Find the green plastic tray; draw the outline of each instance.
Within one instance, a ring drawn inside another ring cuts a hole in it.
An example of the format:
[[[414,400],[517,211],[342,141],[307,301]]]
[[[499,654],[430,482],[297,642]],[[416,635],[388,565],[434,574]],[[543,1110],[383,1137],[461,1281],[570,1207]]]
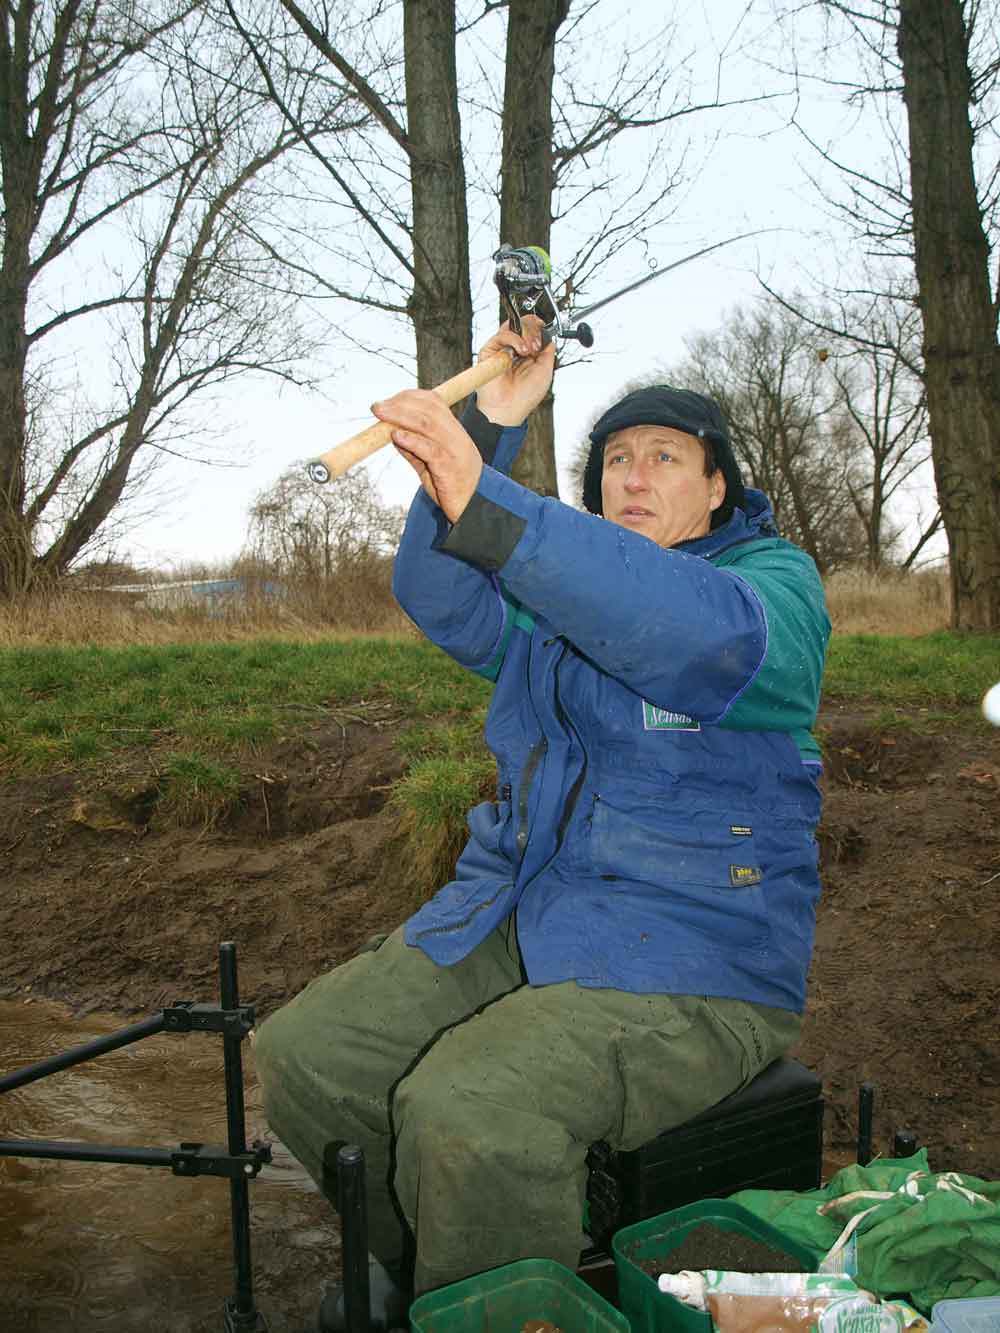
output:
[[[807,1271],[812,1271],[817,1260],[813,1254],[743,1208],[726,1200],[707,1199],[696,1202],[621,1229],[613,1236],[612,1249],[618,1281],[619,1302],[631,1325],[632,1333],[712,1333],[712,1322],[709,1314],[692,1309],[673,1297],[660,1291],[654,1278],[638,1265],[651,1259],[668,1259],[670,1252],[680,1246],[690,1231],[707,1222],[722,1230],[740,1233],[786,1253]]]
[[[413,1333],[520,1333],[527,1320],[547,1320],[565,1333],[629,1333],[629,1321],[573,1272],[555,1261],[529,1258],[478,1275],[422,1295],[411,1305],[410,1320]]]

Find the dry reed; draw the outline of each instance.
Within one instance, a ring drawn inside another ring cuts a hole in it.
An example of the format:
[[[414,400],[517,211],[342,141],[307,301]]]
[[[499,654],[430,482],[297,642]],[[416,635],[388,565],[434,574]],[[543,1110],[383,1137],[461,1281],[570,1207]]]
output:
[[[0,647],[101,644],[111,646],[240,641],[258,638],[309,641],[343,638],[410,636],[416,631],[392,599],[387,568],[339,581],[335,588],[306,583],[289,585],[279,598],[255,592],[250,579],[247,595],[220,607],[189,606],[158,610],[143,604],[139,594],[63,589],[13,604],[0,605]],[[826,593],[834,632],[916,636],[948,628],[950,615],[948,578],[944,571],[875,575],[857,569],[838,572],[827,580]]]
[[[912,573],[884,572],[876,574],[856,568],[837,572],[826,580],[825,589],[833,630],[837,634],[878,634],[914,637],[947,629],[950,624],[950,591],[947,571],[935,569]]]
[[[67,587],[9,604],[0,603],[0,648],[57,645],[98,645],[109,646],[152,645],[200,642],[232,642],[263,638],[302,641],[366,637],[409,637],[416,632],[392,597],[387,578],[381,577],[377,582],[360,579],[345,581],[332,593],[307,584],[284,587],[280,596],[266,595],[249,584],[246,594],[219,603],[156,607],[146,604],[142,594],[79,590]]]

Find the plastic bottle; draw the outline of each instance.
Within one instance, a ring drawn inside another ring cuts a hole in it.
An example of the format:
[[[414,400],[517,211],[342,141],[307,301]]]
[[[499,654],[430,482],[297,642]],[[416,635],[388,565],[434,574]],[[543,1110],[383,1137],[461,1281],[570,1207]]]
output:
[[[845,1333],[862,1325],[872,1333],[900,1333],[927,1329],[927,1321],[912,1308],[897,1302],[880,1303],[869,1293],[862,1290],[846,1275],[787,1273],[752,1274],[709,1270],[699,1273],[685,1270],[675,1274],[662,1274],[658,1279],[659,1290],[681,1301],[690,1308],[708,1312],[718,1333],[770,1333],[779,1328],[785,1333]]]
[[[706,1311],[706,1281],[703,1273],[685,1270],[675,1273],[665,1273],[658,1277],[658,1290],[674,1297],[686,1305],[701,1311]]]

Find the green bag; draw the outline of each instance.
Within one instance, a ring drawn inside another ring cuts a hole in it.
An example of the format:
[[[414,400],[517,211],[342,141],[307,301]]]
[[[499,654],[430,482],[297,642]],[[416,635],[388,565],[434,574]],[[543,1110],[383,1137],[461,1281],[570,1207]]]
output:
[[[835,1174],[824,1188],[803,1193],[751,1190],[735,1193],[731,1199],[815,1254],[818,1271],[848,1273],[863,1288],[881,1297],[904,1296],[926,1314],[938,1300],[1000,1296],[1000,1182],[986,1182],[974,1176],[951,1172],[932,1174],[924,1149],[908,1158],[876,1160],[865,1167],[852,1165]]]

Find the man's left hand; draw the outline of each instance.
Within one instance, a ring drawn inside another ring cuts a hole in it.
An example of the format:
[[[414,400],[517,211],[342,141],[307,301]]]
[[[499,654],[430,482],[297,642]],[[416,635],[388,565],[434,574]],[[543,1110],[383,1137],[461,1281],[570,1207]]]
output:
[[[403,391],[372,406],[371,410],[377,418],[392,425],[392,440],[398,450],[415,470],[426,493],[442,510],[451,523],[457,522],[477,488],[483,465],[481,457],[473,441],[440,397],[434,391],[413,389]]]

